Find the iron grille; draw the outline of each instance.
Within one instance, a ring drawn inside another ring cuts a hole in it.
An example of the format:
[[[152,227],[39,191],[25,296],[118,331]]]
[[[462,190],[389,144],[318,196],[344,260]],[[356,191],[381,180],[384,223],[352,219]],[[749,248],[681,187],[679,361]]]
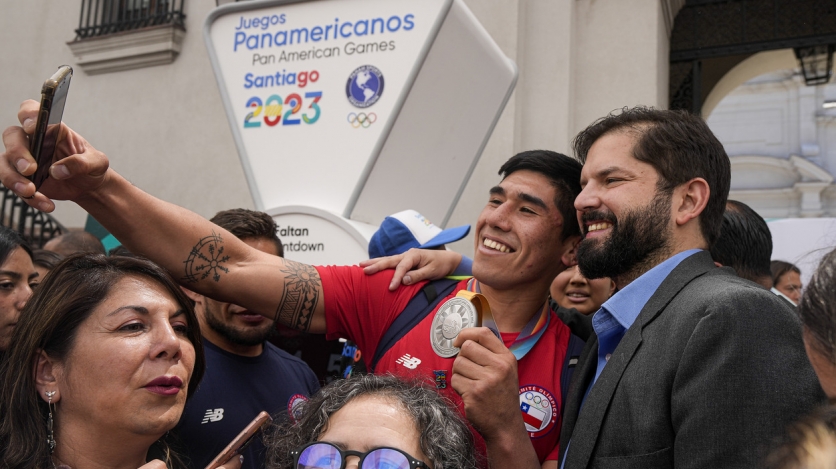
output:
[[[119,0],[82,0],[79,24],[79,28],[75,30],[76,34],[76,40],[112,34],[120,32],[145,28],[153,26],[173,24],[184,29],[185,16],[183,9],[184,0]]]
[[[4,226],[19,232],[28,243],[34,248],[40,248],[49,240],[66,232],[66,228],[49,214],[37,210],[25,204],[23,200],[6,187],[0,185],[2,192],[2,200],[0,200],[0,220]]]

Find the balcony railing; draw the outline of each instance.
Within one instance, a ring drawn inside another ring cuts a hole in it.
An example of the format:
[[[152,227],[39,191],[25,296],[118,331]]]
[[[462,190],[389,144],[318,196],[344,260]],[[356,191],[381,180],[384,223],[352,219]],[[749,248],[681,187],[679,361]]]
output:
[[[41,212],[29,206],[8,188],[0,185],[0,220],[3,226],[10,228],[20,233],[33,248],[40,248],[51,239],[67,232],[63,226],[49,214]]]
[[[135,30],[160,25],[173,25],[184,28],[185,15],[183,11],[184,0],[82,0],[79,26],[76,30],[76,40],[112,34],[124,31]]]

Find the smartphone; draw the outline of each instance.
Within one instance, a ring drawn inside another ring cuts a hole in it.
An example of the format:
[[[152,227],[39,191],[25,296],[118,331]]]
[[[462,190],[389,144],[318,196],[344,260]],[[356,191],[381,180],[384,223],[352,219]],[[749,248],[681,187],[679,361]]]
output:
[[[205,469],[215,469],[229,461],[235,456],[239,455],[243,449],[247,446],[263,427],[273,421],[267,412],[263,411],[257,415],[255,419],[246,426],[242,432],[238,434],[226,448],[215,458],[207,465]]]
[[[63,65],[48,79],[43,83],[41,102],[34,134],[30,138],[30,152],[37,163],[37,170],[30,178],[38,189],[49,176],[49,169],[52,162],[70,82],[73,72],[71,66]]]

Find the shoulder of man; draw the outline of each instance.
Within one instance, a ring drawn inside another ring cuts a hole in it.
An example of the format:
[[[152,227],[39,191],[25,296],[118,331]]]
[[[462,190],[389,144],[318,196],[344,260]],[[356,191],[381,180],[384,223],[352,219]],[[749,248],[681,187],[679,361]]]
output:
[[[264,353],[271,354],[274,358],[286,363],[290,366],[308,368],[310,367],[300,358],[281,349],[269,342],[264,342]]]
[[[748,320],[753,318],[749,315],[755,314],[760,319],[769,322],[776,320],[780,322],[789,321],[796,324],[800,324],[793,308],[790,304],[764,288],[750,281],[738,277],[724,268],[719,268],[696,278],[682,289],[677,296],[681,295],[694,301],[695,310],[702,313],[729,314],[740,320]],[[772,314],[766,315],[766,311]]]
[[[283,350],[268,342],[265,342],[265,353],[273,354],[274,358],[281,362],[293,371],[293,374],[302,381],[308,384],[309,390],[311,394],[317,391],[320,387],[318,378],[309,365],[300,358],[293,355]]]

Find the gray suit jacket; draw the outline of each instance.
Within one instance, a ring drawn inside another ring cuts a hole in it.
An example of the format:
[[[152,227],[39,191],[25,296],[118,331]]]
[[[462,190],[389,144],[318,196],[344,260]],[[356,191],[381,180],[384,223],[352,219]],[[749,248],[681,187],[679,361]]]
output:
[[[739,278],[729,269],[715,267],[708,252],[701,252],[684,259],[661,284],[622,339],[581,408],[583,396],[596,370],[598,339],[592,335],[579,362],[564,410],[560,454],[566,456],[564,469],[597,468],[670,468],[685,469],[748,468],[758,467],[770,443],[784,432],[787,425],[826,400],[804,351],[800,323],[791,307],[777,296],[748,281]]]

